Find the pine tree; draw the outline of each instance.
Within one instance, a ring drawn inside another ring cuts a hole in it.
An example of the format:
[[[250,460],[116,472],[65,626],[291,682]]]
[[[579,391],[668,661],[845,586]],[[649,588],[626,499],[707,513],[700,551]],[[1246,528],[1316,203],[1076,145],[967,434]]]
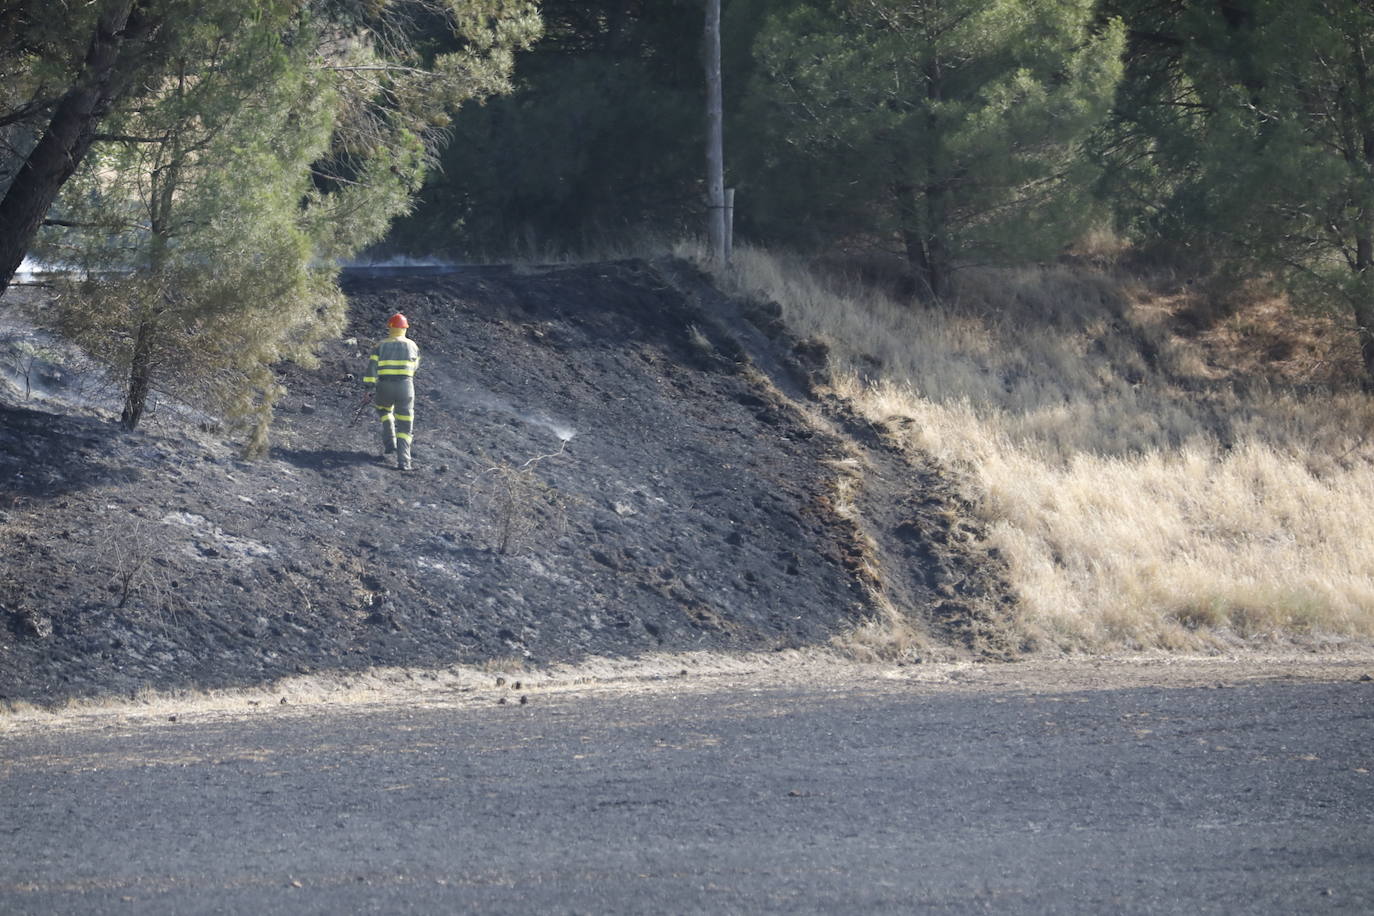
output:
[[[547,34],[519,61],[517,90],[470,112],[454,125],[453,134],[413,216],[401,220],[388,242],[413,253],[473,258],[576,250],[643,235],[646,230],[669,234],[697,228],[702,210],[701,0],[656,0],[650,3],[615,0],[546,0],[540,5]]]
[[[1081,153],[1086,136],[1106,116],[1119,75],[1124,30],[1114,21],[1094,32],[1091,0],[820,0],[771,17],[755,45],[758,69],[752,82],[746,122],[765,127],[750,140],[756,152],[744,192],[752,206],[771,198],[775,210],[762,218],[775,226],[791,223],[815,230],[818,237],[894,239],[908,262],[918,293],[939,297],[950,292],[953,272],[961,265],[1033,257],[1052,251],[1077,230],[1088,207],[1085,192],[1092,176],[1091,161]]]
[[[1129,180],[1113,188],[1143,229],[1157,237],[1182,239],[1240,269],[1281,279],[1300,300],[1335,307],[1351,316],[1358,336],[1368,385],[1374,385],[1374,36],[1374,8],[1358,0],[1262,0],[1220,5],[1154,4],[1124,0],[1119,5],[1137,39],[1127,104],[1120,110],[1113,161],[1129,166],[1118,173]]]
[[[251,4],[205,0],[176,57],[164,61],[159,82],[146,86],[141,104],[117,111],[105,123],[111,139],[94,150],[64,191],[55,225],[42,238],[41,254],[78,269],[55,309],[58,326],[127,378],[122,424],[131,429],[140,422],[149,392],[158,387],[198,406],[249,422],[248,453],[265,449],[273,403],[282,395],[272,368],[284,359],[309,363],[316,344],[341,330],[345,306],[336,286],[337,262],[379,237],[418,187],[448,114],[460,100],[502,90],[509,72],[511,46],[532,39],[537,20],[478,17],[466,22],[465,46],[444,56],[406,47],[382,20],[363,32],[386,39],[375,43],[349,39],[338,18],[320,19],[294,0]],[[525,5],[496,0],[480,9],[529,13]]]
[[[417,187],[457,104],[507,90],[515,50],[527,46],[540,32],[535,0],[92,0],[81,3],[54,3],[47,0],[11,0],[0,7],[0,211],[0,294],[4,291],[61,190],[93,148],[111,137],[109,123],[137,110],[161,93],[174,67],[201,56],[218,28],[233,23],[260,30],[288,15],[312,27],[308,37],[323,78],[319,87],[336,94],[336,145],[321,173],[335,188]],[[372,211],[374,235],[396,212],[358,210],[350,214],[356,224],[363,213]],[[368,167],[360,182],[354,169]]]

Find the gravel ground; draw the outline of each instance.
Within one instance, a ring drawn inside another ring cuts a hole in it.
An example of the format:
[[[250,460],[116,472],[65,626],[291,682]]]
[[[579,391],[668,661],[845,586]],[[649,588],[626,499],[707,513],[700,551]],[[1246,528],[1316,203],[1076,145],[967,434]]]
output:
[[[576,912],[710,912],[1359,913],[1374,905],[1374,811],[1370,659],[1145,659],[930,666],[923,672],[831,662],[806,652],[776,659],[662,657],[620,670],[516,684],[510,675],[400,690],[399,675],[343,705],[249,693],[0,718],[0,806],[9,814],[0,837],[0,911],[93,913]],[[695,663],[700,671],[672,675],[669,665]]]

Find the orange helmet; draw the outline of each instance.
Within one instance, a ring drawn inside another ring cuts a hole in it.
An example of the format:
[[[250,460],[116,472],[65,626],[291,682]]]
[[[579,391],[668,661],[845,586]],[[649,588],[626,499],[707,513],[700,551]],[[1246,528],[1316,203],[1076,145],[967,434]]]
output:
[[[398,312],[390,317],[387,323],[388,328],[408,328],[408,321],[404,315]]]

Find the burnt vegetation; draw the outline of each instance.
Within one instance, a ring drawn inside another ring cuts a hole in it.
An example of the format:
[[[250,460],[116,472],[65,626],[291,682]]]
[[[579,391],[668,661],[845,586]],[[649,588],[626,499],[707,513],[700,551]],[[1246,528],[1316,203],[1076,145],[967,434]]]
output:
[[[95,408],[57,413],[9,400],[4,406],[0,475],[7,485],[0,524],[7,573],[0,596],[0,697],[48,703],[79,695],[260,683],[295,673],[385,665],[475,664],[513,658],[534,664],[665,650],[772,650],[831,643],[895,608],[922,639],[888,654],[911,662],[932,651],[1003,656],[1014,650],[986,620],[1012,604],[955,487],[865,430],[855,437],[840,405],[811,397],[807,351],[772,324],[748,321],[759,309],[727,298],[685,262],[630,261],[545,270],[474,269],[438,276],[347,276],[351,320],[346,337],[326,346],[318,369],[283,369],[276,448],[260,462],[242,461],[233,443],[162,403],[144,430],[115,432]],[[404,310],[424,354],[418,381],[415,473],[377,465],[371,416],[355,418],[361,356],[388,313]],[[875,466],[861,512],[844,516],[834,508],[835,464],[857,453]]]

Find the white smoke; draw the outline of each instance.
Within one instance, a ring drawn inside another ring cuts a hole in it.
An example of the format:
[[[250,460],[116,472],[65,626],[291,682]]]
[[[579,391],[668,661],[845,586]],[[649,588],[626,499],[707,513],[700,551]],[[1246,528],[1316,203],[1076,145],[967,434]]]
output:
[[[367,260],[355,260],[344,262],[339,266],[346,270],[376,270],[399,271],[408,269],[439,270],[456,270],[464,266],[455,262],[437,259],[432,257],[416,258],[405,256],[391,256],[383,259]]]
[[[551,416],[546,411],[521,409],[503,398],[489,391],[469,385],[459,396],[459,401],[467,405],[512,416],[524,423],[547,430],[565,444],[577,435],[577,430],[569,424]]]

